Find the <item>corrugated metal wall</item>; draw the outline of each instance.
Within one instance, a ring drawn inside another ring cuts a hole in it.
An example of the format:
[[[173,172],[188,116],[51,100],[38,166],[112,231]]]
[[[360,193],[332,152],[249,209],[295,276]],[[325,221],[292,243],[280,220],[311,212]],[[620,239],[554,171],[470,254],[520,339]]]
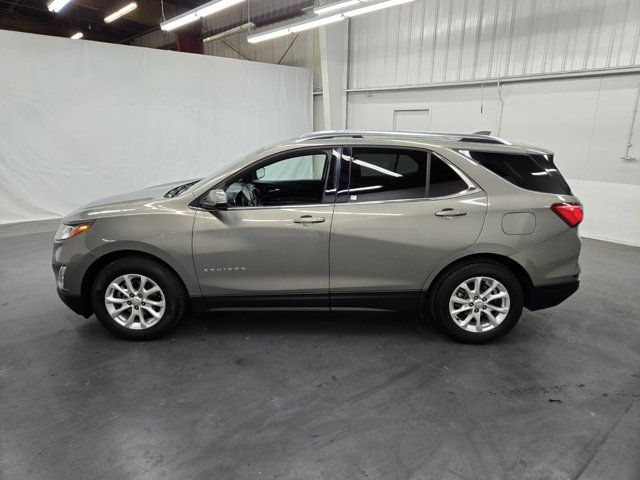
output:
[[[246,41],[247,33],[243,33],[210,42],[204,43],[204,54],[300,67],[313,68],[318,57],[316,36],[315,32],[304,32],[297,36],[290,36],[258,44],[251,44]],[[243,4],[241,8],[233,8],[203,19],[203,31],[215,34],[246,23],[248,19],[257,24],[273,21],[283,17],[300,14],[303,9],[313,6],[313,0],[250,0]],[[320,85],[321,79],[318,68],[318,76],[314,80],[314,85]]]
[[[409,4],[353,18],[350,27],[350,89],[385,87],[478,80],[500,77],[556,73],[580,70],[634,66],[640,64],[639,40],[640,36],[640,0],[417,0]]]
[[[409,4],[353,18],[350,23],[349,66],[349,89],[359,89],[420,85],[559,73],[593,69],[640,66],[640,0],[416,0]],[[255,45],[247,44],[245,33],[207,43],[203,47],[206,54],[312,68],[316,90],[321,90],[320,58],[317,29],[295,36],[291,36]],[[203,31],[212,34],[246,22],[249,13],[253,19],[277,18],[313,4],[313,0],[254,0],[241,7],[204,19]],[[157,31],[134,40],[134,45],[158,48],[175,42],[173,34]]]
[[[301,32],[298,36],[293,35],[258,44],[251,44],[246,41],[247,33],[241,33],[221,39],[203,43],[203,54],[239,59],[309,68],[314,71],[314,90],[321,91],[320,57],[317,30],[306,32]],[[151,48],[161,48],[170,46],[175,43],[175,35],[171,32],[165,32],[158,30],[137,38],[129,44],[137,46]]]
[[[258,44],[251,44],[246,41],[247,32],[204,43],[203,54],[308,68],[314,71],[314,90],[321,90],[320,58],[317,29]],[[299,13],[305,8],[313,6],[313,0],[252,0],[245,3],[239,8],[233,8],[223,11],[216,15],[204,18],[202,22],[203,38],[246,23],[249,18],[256,22],[263,22]],[[171,32],[165,32],[158,30],[142,36],[130,42],[131,45],[152,48],[161,48],[175,43],[175,35]]]
[[[237,6],[222,11],[213,16],[205,17],[202,21],[203,38],[246,23],[250,18],[256,24],[292,15],[300,14],[302,10],[313,5],[313,0],[249,0]],[[152,48],[162,48],[175,42],[175,34],[158,30],[141,36],[131,41],[130,45]],[[236,57],[233,55],[221,55],[227,56]]]
[[[247,22],[248,18],[257,25],[294,15],[300,14],[302,10],[313,6],[315,0],[248,0],[237,6],[235,6],[203,19],[203,31],[213,33],[217,33]]]
[[[309,68],[314,71],[314,90],[321,90],[321,79],[318,38],[317,31],[313,30],[257,44],[251,44],[246,41],[247,33],[242,33],[222,39],[204,43],[204,54],[212,55],[270,63]]]
[[[130,45],[151,48],[166,48],[176,42],[174,32],[166,32],[159,29],[136,38],[130,42]]]

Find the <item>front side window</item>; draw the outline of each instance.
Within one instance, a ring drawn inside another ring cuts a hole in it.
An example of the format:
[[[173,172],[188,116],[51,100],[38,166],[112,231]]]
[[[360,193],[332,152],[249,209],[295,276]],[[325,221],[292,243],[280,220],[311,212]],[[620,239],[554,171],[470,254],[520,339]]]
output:
[[[256,170],[259,182],[280,181],[292,181],[296,180],[313,181],[319,181],[322,179],[327,158],[326,154],[323,153],[319,154],[312,154],[287,158],[275,162]]]
[[[232,181],[225,190],[227,195],[227,200],[230,208],[237,207],[284,206],[321,203],[323,197],[325,180],[330,161],[329,155],[324,152],[305,152],[277,159],[272,162],[251,169]]]
[[[376,148],[352,148],[352,155],[343,155],[343,161],[350,162],[350,180],[348,192],[349,202],[426,198],[428,152],[422,151]]]

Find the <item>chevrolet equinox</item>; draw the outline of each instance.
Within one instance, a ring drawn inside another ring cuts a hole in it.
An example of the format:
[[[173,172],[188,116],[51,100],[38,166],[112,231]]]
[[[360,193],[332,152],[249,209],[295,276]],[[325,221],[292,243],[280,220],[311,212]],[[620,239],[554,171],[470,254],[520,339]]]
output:
[[[513,143],[490,135],[473,134],[356,131],[315,132],[260,151],[204,179],[158,186],[101,200],[65,216],[53,242],[53,266],[59,296],[76,313],[89,317],[92,313],[112,334],[135,340],[157,338],[174,329],[189,308],[195,312],[219,309],[279,309],[416,311],[432,319],[443,332],[460,342],[483,343],[502,337],[515,326],[524,308],[535,310],[557,305],[578,289],[580,241],[577,228],[583,217],[582,207],[554,163],[552,151]]]

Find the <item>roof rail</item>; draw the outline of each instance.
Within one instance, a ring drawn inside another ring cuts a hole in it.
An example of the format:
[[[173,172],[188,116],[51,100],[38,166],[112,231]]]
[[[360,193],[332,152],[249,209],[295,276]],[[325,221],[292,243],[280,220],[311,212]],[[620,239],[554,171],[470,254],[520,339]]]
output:
[[[345,137],[358,138],[388,136],[426,138],[447,138],[453,141],[463,141],[483,143],[492,143],[497,144],[512,145],[510,142],[501,138],[482,133],[475,133],[471,134],[463,133],[433,132],[401,131],[352,130],[329,130],[325,131],[311,132],[298,137],[299,140],[326,139]]]

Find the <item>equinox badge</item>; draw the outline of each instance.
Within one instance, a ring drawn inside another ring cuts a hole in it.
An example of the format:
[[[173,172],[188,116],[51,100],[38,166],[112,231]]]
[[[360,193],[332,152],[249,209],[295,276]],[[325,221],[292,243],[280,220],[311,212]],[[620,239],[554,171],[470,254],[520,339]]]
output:
[[[222,272],[235,272],[246,271],[248,267],[240,266],[237,266],[233,267],[220,267],[204,268],[203,271],[207,273]]]

